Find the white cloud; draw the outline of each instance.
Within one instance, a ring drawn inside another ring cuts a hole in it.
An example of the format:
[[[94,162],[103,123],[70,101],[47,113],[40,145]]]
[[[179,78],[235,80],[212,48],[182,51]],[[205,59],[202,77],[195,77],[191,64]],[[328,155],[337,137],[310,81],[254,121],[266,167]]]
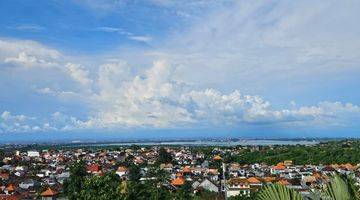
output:
[[[133,40],[141,42],[149,42],[153,39],[151,37],[147,36],[129,36],[128,38],[132,40]]]
[[[92,120],[84,121],[82,121],[74,117],[70,116],[67,115],[60,112],[56,112],[51,115],[49,126],[51,126],[55,128],[53,129],[64,131],[80,129],[85,129],[94,128]]]
[[[30,55],[26,52],[20,52],[17,57],[11,57],[5,58],[4,62],[7,63],[12,63],[17,64],[28,67],[52,67],[57,65],[57,63],[53,63],[53,62],[42,59],[32,55]]]
[[[339,2],[335,1],[294,1],[290,2],[284,1],[273,2],[265,1],[236,1],[195,21],[191,27],[174,33],[168,40],[164,41],[164,45],[155,50],[160,58],[166,58],[183,65],[181,78],[190,82],[200,82],[201,86],[234,85],[241,86],[237,89],[251,91],[260,90],[256,87],[272,89],[268,85],[280,84],[285,81],[291,83],[308,79],[326,80],[330,77],[335,78],[341,73],[360,73],[359,69],[360,55],[358,51],[360,44],[358,37],[360,30],[356,20],[360,16],[355,8],[360,6],[358,1]]]
[[[39,43],[31,41],[25,40],[0,39],[0,66],[8,66],[15,67],[21,69],[28,69],[23,73],[46,73],[45,72],[52,74],[58,74],[58,76],[69,76],[63,78],[70,78],[81,85],[87,87],[91,87],[92,81],[89,77],[89,71],[83,65],[77,64],[70,62],[70,58],[67,57],[58,51],[44,46]],[[44,70],[43,72],[36,71],[40,68]],[[53,77],[44,77],[45,79],[47,78],[51,79]]]
[[[116,32],[123,31],[123,29],[122,28],[108,27],[99,27],[95,30],[107,32]]]
[[[85,86],[89,86],[92,82],[92,81],[89,77],[89,71],[85,69],[82,65],[70,63],[67,63],[65,66],[67,70],[67,73],[76,81],[80,83]]]
[[[35,91],[40,94],[46,94],[53,95],[57,93],[51,89],[47,87],[45,88],[38,88],[40,89],[36,88],[35,87]]]
[[[122,28],[112,27],[97,27],[96,30],[99,31],[111,33],[117,33],[125,35],[133,35],[133,34],[129,32]]]
[[[31,124],[32,123],[36,120],[36,118],[30,117],[23,115],[12,115],[9,111],[5,111],[1,114],[0,119],[0,133],[9,132],[29,132],[33,130]]]
[[[130,76],[130,68],[127,63],[123,62],[113,62],[101,65],[100,65],[98,73],[98,77],[97,84],[100,89],[100,91],[102,98],[106,98],[110,96],[115,92],[115,93],[119,92],[117,91],[121,86],[121,84],[125,81],[129,80]]]
[[[38,64],[42,65],[47,63],[52,64],[56,61],[60,61],[64,58],[59,51],[49,48],[37,42],[29,40],[0,39],[0,61],[8,62],[12,62],[22,64],[27,64],[31,65]]]
[[[74,99],[80,98],[79,94],[76,93],[72,91],[61,91],[55,90],[51,88],[48,87],[42,88],[33,87],[34,91],[39,94],[43,95],[47,95],[56,97],[62,99]]]
[[[314,125],[323,125],[325,122],[328,126],[335,125],[346,125],[348,117],[360,117],[360,109],[357,105],[327,102],[322,102],[315,106],[296,107],[294,104],[290,109],[276,109],[272,107],[270,102],[263,100],[261,96],[241,95],[239,91],[235,91],[229,94],[223,94],[215,89],[195,90],[185,83],[174,81],[174,76],[175,70],[167,61],[161,60],[154,63],[153,67],[147,70],[141,75],[137,75],[131,80],[122,80],[122,82],[112,83],[114,79],[106,78],[113,73],[101,73],[102,84],[100,86],[100,92],[93,97],[94,104],[93,108],[97,114],[92,117],[102,126],[127,127],[142,126],[165,127],[200,126],[240,126],[244,124],[282,124],[305,125],[310,123]]]
[[[123,1],[105,0],[96,1],[88,0],[77,0],[74,2],[76,2],[80,5],[87,7],[96,11],[99,11],[103,13],[107,13],[107,12],[115,10],[123,6],[126,2],[127,1]]]
[[[69,116],[62,113],[58,112],[53,113],[48,119],[44,119],[26,116],[24,115],[13,115],[8,111],[4,111],[0,116],[0,133],[24,132],[33,132],[56,131],[65,131],[81,129],[88,129],[93,127],[92,120],[82,121],[74,117]]]
[[[95,112],[99,114],[95,116],[104,126],[108,125],[117,126],[156,126],[162,127],[171,126],[174,121],[181,123],[191,120],[183,108],[163,102],[163,100],[179,97],[175,92],[180,85],[172,83],[170,79],[172,68],[164,61],[156,61],[154,66],[145,72],[144,75],[137,75],[131,80],[125,80],[120,83],[118,81],[122,79],[115,79],[114,83],[110,80],[113,73],[104,73],[105,68],[107,72],[115,66],[108,67],[112,65],[103,65],[102,67],[100,79],[100,91],[98,95],[95,95]],[[112,88],[112,92],[108,89]]]
[[[159,60],[154,62],[152,67],[142,72],[132,74],[131,69],[126,62],[116,62],[100,65],[96,81],[92,81],[96,89],[90,93],[75,94],[73,98],[85,99],[84,103],[88,104],[91,115],[84,121],[68,115],[58,112],[53,113],[48,119],[40,119],[30,118],[23,115],[12,115],[8,112],[4,112],[1,116],[2,120],[1,125],[2,132],[44,131],[49,130],[64,131],[80,129],[97,129],[139,127],[173,128],[188,127],[236,127],[245,125],[274,124],[281,126],[310,126],[319,127],[346,126],[352,123],[352,119],[360,118],[360,107],[356,105],[337,102],[321,102],[317,105],[298,107],[294,104],[289,109],[275,109],[270,103],[259,96],[244,95],[237,91],[225,94],[215,89],[195,89],[190,85],[176,80],[176,67],[164,60]],[[59,97],[61,92],[46,87],[41,89],[35,88],[38,93]],[[88,84],[90,79],[86,78],[84,83]],[[80,78],[84,74],[80,73]]]
[[[21,24],[23,25],[18,25],[10,27],[8,28],[17,30],[22,31],[38,32],[44,30],[45,30],[45,28],[41,26],[37,25],[29,24]]]

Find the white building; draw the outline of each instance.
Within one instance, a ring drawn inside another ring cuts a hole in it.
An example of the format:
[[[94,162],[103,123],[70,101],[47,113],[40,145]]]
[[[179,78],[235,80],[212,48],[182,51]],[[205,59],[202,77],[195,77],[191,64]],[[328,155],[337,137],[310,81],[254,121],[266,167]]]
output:
[[[116,172],[117,175],[121,177],[125,176],[126,174],[127,176],[128,171],[126,167],[121,166],[119,167],[118,168]]]
[[[32,157],[40,157],[40,153],[37,151],[27,151],[27,156]]]

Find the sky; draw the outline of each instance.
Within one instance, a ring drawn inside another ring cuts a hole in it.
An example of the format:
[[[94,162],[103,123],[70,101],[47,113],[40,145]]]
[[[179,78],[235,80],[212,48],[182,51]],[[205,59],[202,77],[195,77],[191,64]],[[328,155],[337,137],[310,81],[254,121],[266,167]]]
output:
[[[278,0],[261,1],[233,0],[199,0],[195,1],[173,0],[28,0],[1,0],[0,5],[0,136],[3,141],[69,139],[134,138],[228,136],[241,137],[360,137],[360,34],[359,17],[360,1],[355,0],[337,1],[306,0],[302,1]]]

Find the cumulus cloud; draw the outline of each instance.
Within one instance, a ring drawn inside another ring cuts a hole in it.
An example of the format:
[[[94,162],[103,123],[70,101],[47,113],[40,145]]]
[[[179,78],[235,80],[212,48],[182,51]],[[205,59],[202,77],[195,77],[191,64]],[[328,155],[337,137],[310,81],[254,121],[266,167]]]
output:
[[[67,73],[76,81],[80,83],[85,86],[89,86],[92,82],[92,80],[88,77],[89,75],[89,71],[85,70],[83,66],[78,64],[69,63],[67,64],[66,65]]]
[[[103,126],[131,126],[176,127],[180,127],[186,124],[188,126],[240,126],[244,124],[279,124],[284,123],[296,125],[311,123],[319,125],[326,122],[329,126],[332,124],[347,123],[345,119],[350,115],[360,116],[360,107],[350,104],[343,104],[339,102],[322,102],[315,106],[296,107],[295,105],[288,109],[277,109],[273,108],[270,102],[266,101],[260,96],[242,95],[239,91],[235,91],[229,94],[224,94],[214,89],[194,90],[186,83],[174,81],[174,75],[175,69],[167,62],[163,60],[155,61],[151,68],[146,70],[142,75],[135,75],[133,79],[120,81],[109,77],[114,73],[108,73],[112,65],[104,65],[101,71],[100,92],[94,95],[93,101],[97,103],[93,108],[98,113],[94,117]]]
[[[62,56],[60,52],[56,50],[47,47],[37,42],[29,40],[21,40],[0,38],[0,59],[2,60],[6,60],[6,58],[17,58],[28,57],[32,58],[30,60],[34,61],[39,59],[36,59],[30,57],[33,57],[40,58],[43,60],[61,60]]]
[[[41,58],[31,55],[24,51],[25,52],[20,52],[17,57],[11,57],[5,58],[4,62],[7,63],[12,63],[17,64],[28,67],[49,67],[56,66],[57,64],[50,61],[45,60]]]
[[[165,61],[156,61],[153,67],[145,71],[144,75],[136,75],[133,79],[117,82],[122,79],[117,79],[113,82],[110,80],[113,73],[104,73],[110,70],[114,71],[113,66],[109,69],[109,65],[103,65],[100,71],[101,73],[100,80],[100,92],[94,96],[94,101],[97,102],[95,108],[98,114],[96,117],[103,125],[120,126],[148,126],[165,127],[176,121],[180,123],[191,120],[184,109],[165,102],[179,96],[176,93],[180,86],[180,84],[175,84],[171,81],[172,69]],[[175,117],[178,120],[170,120]],[[120,73],[124,73],[121,68]],[[111,75],[107,78],[106,75]]]
[[[43,119],[41,118],[31,117],[24,115],[13,115],[8,111],[4,111],[0,116],[0,133],[24,132],[34,132],[57,131],[67,131],[72,130],[83,129],[92,127],[92,120],[82,121],[78,119],[59,112],[52,113],[48,118]]]
[[[32,126],[31,123],[32,122],[36,120],[36,118],[30,117],[23,115],[12,115],[9,111],[5,111],[1,114],[0,119],[0,132],[26,132],[33,131],[38,128],[37,127],[36,125]]]
[[[51,115],[50,122],[51,126],[53,126],[55,130],[60,130],[64,131],[78,129],[94,128],[92,120],[82,121],[74,117],[70,116],[67,115],[60,112],[56,112]]]
[[[23,115],[12,115],[8,112],[2,113],[2,131],[15,132],[20,131],[42,131],[46,130],[63,131],[82,129],[96,129],[142,127],[167,128],[196,127],[240,127],[244,125],[271,124],[291,126],[307,126],[311,125],[316,127],[347,126],[352,119],[360,118],[360,107],[349,103],[344,104],[339,102],[321,102],[317,105],[297,107],[294,103],[290,108],[282,109],[275,109],[270,102],[265,100],[261,96],[241,94],[238,90],[227,94],[211,88],[205,89],[195,89],[189,84],[176,80],[176,67],[166,60],[156,60],[151,67],[141,72],[133,74],[130,68],[126,62],[115,62],[104,64],[99,67],[96,81],[84,81],[86,84],[93,82],[96,89],[90,93],[83,93],[90,110],[91,115],[84,121],[60,112],[55,112],[47,119],[40,119],[30,118]],[[59,97],[59,92],[46,87],[35,90],[39,93]],[[78,94],[80,99],[82,94]]]
[[[83,86],[89,88],[93,81],[89,77],[89,72],[83,65],[69,62],[71,60],[58,51],[47,47],[40,44],[36,42],[31,41],[4,39],[0,39],[0,62],[0,66],[6,66],[10,65],[14,67],[20,68],[24,68],[28,70],[35,70],[41,68],[45,69],[52,73],[57,73],[61,76],[66,75],[73,80]],[[31,71],[27,71],[27,73],[31,73]]]

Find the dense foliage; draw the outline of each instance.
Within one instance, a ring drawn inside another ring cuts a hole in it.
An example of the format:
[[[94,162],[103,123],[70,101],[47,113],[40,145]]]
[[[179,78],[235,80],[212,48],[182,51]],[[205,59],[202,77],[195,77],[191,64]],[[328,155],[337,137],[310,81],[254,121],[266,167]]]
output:
[[[155,179],[150,179],[140,180],[142,172],[141,167],[132,163],[130,158],[123,163],[129,170],[128,181],[121,180],[115,173],[110,173],[100,176],[94,176],[87,174],[83,162],[76,163],[70,170],[71,175],[64,185],[64,192],[69,199],[98,199],[102,200],[111,199],[154,199],[194,199],[198,200],[203,199],[222,199],[224,195],[205,191],[200,192],[194,195],[189,181],[177,190],[173,190],[169,184],[169,175],[166,171],[160,170],[158,166],[149,167],[147,173],[142,177],[146,178],[155,177]],[[221,154],[223,161],[228,162],[253,163],[265,162],[269,164],[275,164],[284,160],[292,160],[297,164],[308,164],[349,163],[358,163],[360,160],[360,141],[338,141],[336,142],[328,142],[313,146],[285,146],[263,147],[256,149],[252,147],[244,148],[233,147],[232,150]],[[324,190],[318,192],[323,199],[329,199],[333,200],[342,199],[359,199],[359,188],[354,184],[352,179],[336,176]],[[261,191],[254,196],[248,197],[237,196],[228,199],[231,200],[241,200],[274,198],[293,199],[303,199],[297,192],[288,189],[280,185],[265,186]],[[192,151],[203,153],[205,158],[209,160],[209,166],[213,168],[218,168],[221,172],[221,161],[217,161],[210,159],[221,152],[214,152],[208,147],[193,147]],[[158,163],[165,163],[174,162],[171,154],[167,152],[165,148],[161,148],[159,152]]]
[[[275,164],[282,161],[287,160],[291,160],[297,164],[320,164],[349,163],[356,164],[360,162],[360,141],[346,141],[338,142],[334,141],[332,142],[328,142],[313,146],[304,146],[300,145],[296,146],[279,146],[271,148],[269,147],[264,147],[256,151],[252,151],[249,149],[243,150],[239,155],[235,156],[234,161],[244,164],[257,163],[264,162],[270,164]]]
[[[172,155],[166,151],[167,150],[163,147],[161,147],[159,151],[158,160],[157,159],[158,163],[171,163],[173,160]]]
[[[85,167],[85,165],[83,161],[80,161],[71,167],[70,172],[71,175],[69,179],[64,182],[64,191],[67,195],[70,200],[72,200],[79,199],[81,191],[85,182],[87,174]]]
[[[90,200],[161,200],[165,200],[169,199],[176,200],[190,199],[194,198],[191,194],[191,184],[188,182],[181,187],[176,191],[168,190],[163,183],[166,179],[166,172],[159,170],[155,170],[151,172],[156,178],[155,180],[139,181],[140,168],[135,165],[129,165],[129,180],[125,181],[121,180],[115,173],[108,173],[102,176],[92,176],[86,173],[83,162],[78,162],[71,169],[71,174],[69,179],[64,183],[64,191],[67,197],[71,200],[79,199]]]

